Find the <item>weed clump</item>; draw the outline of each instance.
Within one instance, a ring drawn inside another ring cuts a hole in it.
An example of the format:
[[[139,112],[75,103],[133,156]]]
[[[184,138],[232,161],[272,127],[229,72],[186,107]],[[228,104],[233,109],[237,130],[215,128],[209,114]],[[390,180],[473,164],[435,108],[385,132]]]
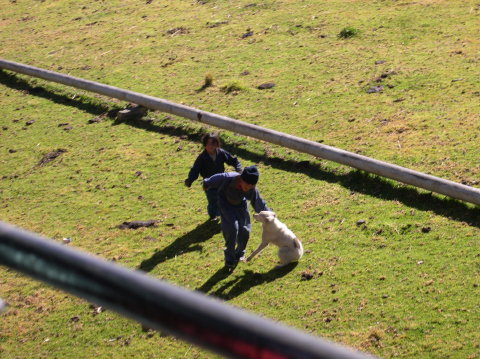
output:
[[[339,37],[337,38],[345,39],[353,37],[359,34],[360,30],[356,28],[349,26],[344,28],[343,28],[337,36]]]
[[[205,76],[204,83],[198,90],[197,88],[197,92],[200,92],[204,90],[209,87],[213,86],[213,81],[214,79],[212,74],[211,73],[207,73]]]
[[[221,88],[227,94],[233,93],[237,93],[241,91],[246,90],[246,88],[243,84],[236,80],[230,82]]]
[[[209,87],[213,85],[213,75],[211,73],[207,73],[205,76],[204,84],[203,87],[205,88]]]

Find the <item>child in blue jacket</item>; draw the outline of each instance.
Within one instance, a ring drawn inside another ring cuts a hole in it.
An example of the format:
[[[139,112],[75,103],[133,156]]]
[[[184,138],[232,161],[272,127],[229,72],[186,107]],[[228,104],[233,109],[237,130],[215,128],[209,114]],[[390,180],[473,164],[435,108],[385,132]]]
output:
[[[259,177],[259,173],[256,166],[249,166],[244,168],[242,173],[231,172],[216,174],[208,178],[204,179],[203,184],[205,190],[216,189],[218,193],[218,205],[221,217],[221,227],[225,242],[225,248],[224,252],[225,260],[225,265],[229,270],[233,270],[239,261],[244,260],[245,250],[249,239],[251,228],[250,218],[248,208],[248,201],[250,201],[253,208],[257,213],[265,210],[270,210],[261,196],[256,186]]]
[[[184,182],[185,186],[190,187],[195,180],[201,175],[203,178],[207,178],[219,173],[223,173],[225,170],[225,164],[232,166],[239,174],[242,170],[242,167],[237,158],[233,156],[228,152],[220,148],[221,144],[218,135],[213,133],[203,136],[202,141],[204,149],[200,155],[196,159],[190,170],[187,178]],[[208,203],[207,210],[210,219],[216,219],[219,215],[217,203],[217,191],[214,187],[205,191]]]

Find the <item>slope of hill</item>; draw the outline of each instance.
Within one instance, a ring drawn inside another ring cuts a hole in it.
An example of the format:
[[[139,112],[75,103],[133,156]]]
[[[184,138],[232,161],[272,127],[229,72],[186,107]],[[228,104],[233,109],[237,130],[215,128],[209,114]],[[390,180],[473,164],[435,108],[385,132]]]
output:
[[[261,173],[260,192],[279,216],[303,241],[306,253],[297,267],[287,273],[274,271],[275,251],[268,247],[263,254],[225,279],[215,275],[223,263],[220,229],[206,222],[205,198],[198,184],[187,190],[182,183],[200,147],[201,134],[215,129],[157,113],[149,113],[145,121],[119,122],[106,116],[107,112],[127,105],[118,101],[6,72],[0,72],[0,100],[3,112],[0,122],[0,219],[57,240],[72,238],[70,245],[187,288],[198,289],[246,309],[315,334],[385,357],[432,357],[475,358],[480,355],[479,310],[479,209],[304,155],[222,131],[226,148],[246,164],[258,163]],[[180,1],[16,1],[0,4],[0,57],[160,97],[362,154],[479,188],[479,22],[480,8],[475,1],[446,0],[310,1],[230,1],[226,0]],[[100,312],[87,303],[0,268],[0,297],[10,303],[0,322],[0,353],[2,358],[52,357],[71,358],[167,358],[211,358],[211,354],[165,335],[142,331],[139,326],[108,311]],[[125,220],[159,219],[158,227],[130,230],[115,228]],[[248,250],[254,249],[259,239],[260,226],[254,223]],[[60,154],[49,162],[41,160],[56,150]],[[208,75],[213,76],[212,86],[201,89]],[[261,90],[257,86],[270,82],[276,86]]]

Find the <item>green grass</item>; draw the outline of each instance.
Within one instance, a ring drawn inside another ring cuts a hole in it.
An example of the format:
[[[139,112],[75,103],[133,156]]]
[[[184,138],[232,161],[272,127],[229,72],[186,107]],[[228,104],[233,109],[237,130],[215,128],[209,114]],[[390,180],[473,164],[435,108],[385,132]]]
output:
[[[337,36],[344,39],[350,38],[358,35],[360,31],[356,28],[348,26],[342,29]]]
[[[151,276],[192,289],[201,289],[234,305],[317,335],[387,358],[476,358],[480,357],[479,311],[478,307],[480,266],[478,245],[480,218],[478,207],[450,200],[319,159],[223,131],[224,147],[238,156],[244,165],[257,163],[261,172],[259,188],[270,207],[302,240],[307,253],[291,272],[273,271],[276,250],[268,248],[250,264],[240,266],[226,279],[215,275],[223,264],[223,239],[216,229],[206,226],[205,198],[197,182],[188,190],[182,182],[200,149],[200,136],[213,128],[152,112],[145,121],[119,123],[101,114],[128,105],[108,98],[6,72],[0,72],[0,219],[56,240],[72,237],[71,246],[133,269],[142,268]],[[160,2],[109,1],[83,3],[64,1],[7,2],[1,5],[0,57],[152,95],[383,160],[477,187],[480,173],[478,138],[479,127],[478,24],[480,9],[475,1],[270,1],[261,2],[220,0]],[[88,303],[2,268],[0,272],[0,296],[10,304],[0,321],[0,357],[5,358],[49,357],[69,358],[211,358],[212,354],[170,337],[141,331],[140,325],[108,311],[95,315]],[[158,227],[131,231],[116,228],[122,221],[159,219]],[[43,166],[37,166],[44,155],[59,148],[67,151]],[[360,31],[359,35],[343,40],[336,35],[349,26]],[[254,223],[248,251],[257,247],[260,225]],[[257,90],[258,84],[275,82],[273,89]],[[369,94],[367,88],[382,85],[384,92]],[[200,91],[208,73],[214,81]],[[87,120],[101,116],[101,122],[89,124]],[[312,280],[301,280],[304,273],[312,274]],[[223,88],[240,84],[228,94]]]

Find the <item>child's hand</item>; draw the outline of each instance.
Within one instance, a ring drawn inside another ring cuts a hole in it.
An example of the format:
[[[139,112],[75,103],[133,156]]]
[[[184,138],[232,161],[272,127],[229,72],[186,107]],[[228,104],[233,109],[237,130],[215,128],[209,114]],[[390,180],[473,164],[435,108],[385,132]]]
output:
[[[190,187],[189,188],[191,187],[191,182],[187,179],[185,179],[184,183],[186,187]]]

